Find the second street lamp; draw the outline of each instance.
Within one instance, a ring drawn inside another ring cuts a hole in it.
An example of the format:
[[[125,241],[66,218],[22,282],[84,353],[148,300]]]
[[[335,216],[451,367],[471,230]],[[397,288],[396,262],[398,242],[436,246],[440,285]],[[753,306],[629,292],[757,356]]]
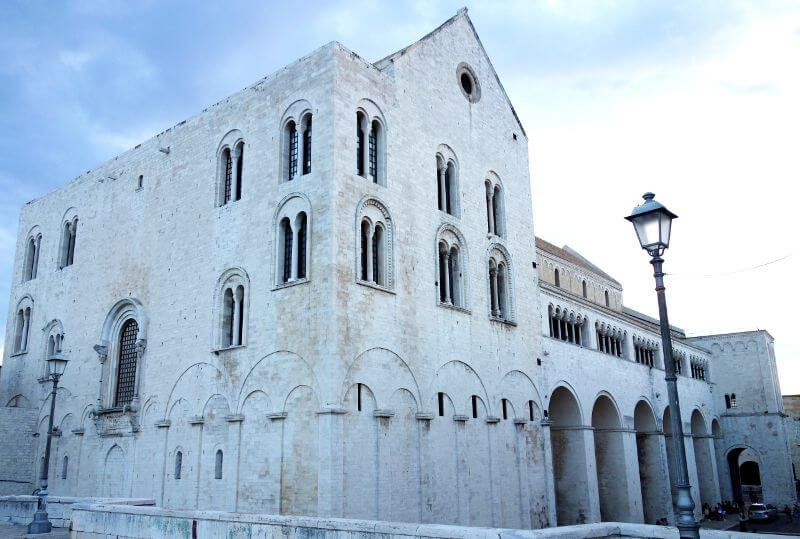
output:
[[[641,246],[651,257],[656,284],[666,383],[669,403],[671,432],[675,458],[678,520],[677,527],[682,538],[699,538],[699,526],[694,517],[693,512],[695,505],[691,495],[678,394],[675,364],[672,352],[672,343],[666,305],[662,254],[669,245],[671,230],[671,221],[678,217],[654,199],[654,193],[646,193],[643,197],[645,202],[636,207],[626,219],[632,222]]]

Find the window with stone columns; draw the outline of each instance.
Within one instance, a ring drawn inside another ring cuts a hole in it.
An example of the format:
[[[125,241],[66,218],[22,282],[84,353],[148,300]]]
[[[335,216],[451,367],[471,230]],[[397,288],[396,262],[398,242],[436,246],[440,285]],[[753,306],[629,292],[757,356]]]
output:
[[[493,244],[488,251],[488,265],[489,313],[491,319],[506,322],[514,322],[513,274],[511,270],[510,256],[507,250],[501,244]]]
[[[625,331],[605,322],[595,322],[597,342],[597,348],[600,352],[622,358],[624,355],[624,342],[626,335]]]
[[[692,378],[700,380],[706,380],[706,368],[704,363],[698,358],[691,358],[690,362],[691,376]]]
[[[78,222],[78,216],[71,210],[67,212],[62,222],[61,237],[61,241],[59,255],[59,269],[64,268],[72,265],[74,261]]]
[[[245,145],[241,132],[233,129],[224,136],[219,146],[217,153],[218,164],[217,169],[218,186],[217,191],[217,206],[222,206],[234,201],[240,200],[242,195],[242,188]]]
[[[26,246],[23,271],[23,282],[31,280],[37,277],[41,243],[42,236],[37,227],[35,227],[29,234],[26,242]]]
[[[386,206],[376,199],[367,197],[358,204],[356,216],[356,251],[357,255],[356,266],[357,282],[390,290],[394,288],[394,278],[393,241],[394,231],[392,219]]]
[[[581,346],[586,346],[585,326],[586,320],[585,316],[570,309],[557,305],[552,304],[548,305],[549,333],[550,337]]]
[[[274,225],[276,233],[275,246],[275,285],[281,287],[307,281],[309,277],[311,208],[309,201],[305,195],[298,193],[293,193],[284,198],[279,204],[274,217]]]
[[[373,183],[386,186],[386,124],[380,109],[374,102],[365,99],[360,101],[356,109],[355,122],[356,140],[355,173],[369,180]]]
[[[101,364],[100,392],[98,396],[98,407],[103,408],[119,408],[133,412],[138,412],[142,375],[144,365],[143,358],[147,343],[146,334],[147,321],[142,304],[136,298],[128,297],[117,302],[108,313],[102,327],[100,342],[93,347]]]
[[[39,378],[46,378],[48,375],[47,360],[54,355],[63,353],[64,333],[63,323],[59,320],[53,319],[42,329],[45,337],[44,347],[45,353],[42,362]]]
[[[672,352],[673,358],[675,365],[675,371],[677,375],[682,375],[684,368],[684,362],[686,358],[686,353],[681,350],[678,350],[673,348]]]
[[[459,191],[458,163],[454,153],[451,148],[445,145],[441,145],[436,154],[436,180],[438,207],[439,210],[453,216],[460,217]]]
[[[32,321],[33,300],[30,296],[26,295],[18,302],[15,311],[15,333],[13,353],[27,353]]]
[[[656,353],[658,346],[657,341],[635,335],[633,336],[634,360],[635,362],[650,367],[655,367]]]
[[[450,224],[443,224],[438,230],[436,238],[436,281],[438,289],[439,305],[466,309],[468,296],[467,289],[469,279],[466,272],[468,267],[467,258],[466,242],[460,231]]]
[[[502,185],[499,178],[494,172],[490,172],[487,177],[484,183],[486,195],[487,223],[488,233],[503,237],[505,236],[505,216],[504,195]]]
[[[215,349],[219,350],[246,345],[246,341],[249,300],[249,279],[246,273],[241,268],[235,268],[227,271],[221,276],[219,282],[218,297],[216,339]]]
[[[281,121],[280,154],[280,168],[279,177],[281,182],[292,181],[312,172],[312,111],[310,103],[305,100],[300,100],[291,104],[285,112]]]

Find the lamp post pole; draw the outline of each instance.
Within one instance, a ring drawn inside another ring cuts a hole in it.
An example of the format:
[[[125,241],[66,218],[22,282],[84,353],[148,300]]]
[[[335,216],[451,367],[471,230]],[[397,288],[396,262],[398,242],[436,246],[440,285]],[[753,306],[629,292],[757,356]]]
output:
[[[667,387],[670,415],[670,421],[676,468],[676,483],[677,493],[676,504],[678,511],[678,518],[677,527],[682,538],[699,538],[699,525],[695,520],[693,512],[695,505],[691,495],[679,401],[676,372],[672,349],[672,343],[668,319],[663,276],[663,259],[657,254],[650,259],[653,266],[658,301],[660,328],[665,365],[665,379]]]
[[[52,529],[52,525],[48,518],[47,507],[47,498],[48,476],[51,445],[53,430],[55,404],[57,392],[57,388],[60,374],[52,373],[50,375],[53,381],[53,388],[51,394],[51,401],[48,430],[46,444],[44,459],[40,476],[40,488],[38,494],[37,510],[34,515],[33,521],[28,525],[27,530],[28,534],[35,534],[50,533]]]

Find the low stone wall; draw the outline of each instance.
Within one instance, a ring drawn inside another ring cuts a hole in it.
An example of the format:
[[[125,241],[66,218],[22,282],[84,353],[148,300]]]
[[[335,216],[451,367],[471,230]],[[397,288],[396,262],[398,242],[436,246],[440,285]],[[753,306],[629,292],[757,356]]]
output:
[[[153,506],[155,501],[146,499],[116,499],[85,497],[74,497],[48,496],[47,501],[48,516],[52,524],[57,527],[69,527],[73,508],[77,504],[114,504],[120,506],[130,505],[137,506]],[[0,521],[5,521],[17,524],[26,524],[30,522],[37,508],[37,496],[25,495],[23,496],[0,496]]]
[[[462,527],[446,525],[405,523],[314,517],[302,517],[246,514],[208,511],[176,511],[153,507],[138,507],[103,504],[82,504],[73,508],[71,539],[160,538],[198,538],[225,537],[229,539],[249,538],[312,539],[394,539],[422,537],[427,538],[488,539],[543,539],[618,538],[636,538],[677,539],[678,535],[676,528],[624,523],[601,523],[534,530]],[[752,534],[733,532],[702,530],[701,537],[705,539],[750,539]]]

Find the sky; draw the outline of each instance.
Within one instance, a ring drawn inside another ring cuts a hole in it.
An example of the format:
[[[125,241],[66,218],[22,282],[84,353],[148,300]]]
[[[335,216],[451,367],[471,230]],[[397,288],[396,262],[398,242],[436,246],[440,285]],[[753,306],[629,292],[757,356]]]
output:
[[[665,264],[670,321],[692,335],[764,329],[774,336],[782,393],[800,393],[800,339],[796,340],[800,251],[796,204],[800,174],[800,3],[770,1],[520,0],[467,3],[469,14],[529,136],[535,233],[557,245],[570,245],[623,284],[625,305],[654,316],[657,312],[651,269],[629,223],[623,220],[648,190],[678,215]],[[40,2],[6,0],[0,26],[0,312],[7,312],[20,206],[335,39],[372,62],[415,41],[453,15],[465,2],[311,1],[302,2],[88,1]]]

